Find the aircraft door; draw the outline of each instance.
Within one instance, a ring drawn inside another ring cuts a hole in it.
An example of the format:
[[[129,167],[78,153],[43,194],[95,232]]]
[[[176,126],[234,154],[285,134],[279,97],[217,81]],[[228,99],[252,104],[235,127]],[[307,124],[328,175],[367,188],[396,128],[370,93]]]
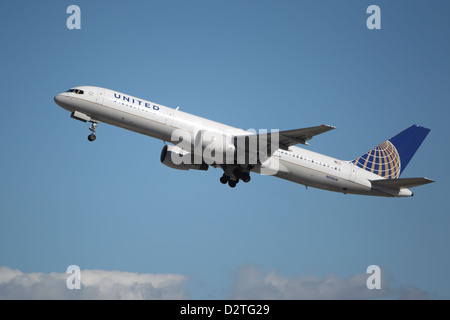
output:
[[[356,180],[356,176],[357,170],[356,166],[352,165],[350,165],[350,181],[354,182]]]
[[[99,104],[103,104],[104,97],[105,93],[103,89],[98,89],[96,102]]]

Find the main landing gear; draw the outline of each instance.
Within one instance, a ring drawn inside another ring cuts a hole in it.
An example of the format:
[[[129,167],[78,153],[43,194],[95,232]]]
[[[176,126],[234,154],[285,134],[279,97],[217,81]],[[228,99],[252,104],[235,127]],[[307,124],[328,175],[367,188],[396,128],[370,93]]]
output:
[[[251,179],[249,172],[243,171],[239,169],[234,169],[231,176],[229,175],[225,172],[220,179],[221,184],[227,184],[228,182],[229,187],[233,188],[236,187],[237,183],[241,180],[246,183],[248,183]]]
[[[223,184],[228,184],[232,188],[236,187],[236,185],[239,181],[240,180],[235,180],[230,178],[229,176],[224,173],[222,177],[220,178],[220,182]]]
[[[95,121],[91,121],[92,124],[90,128],[89,129],[92,133],[88,136],[88,140],[91,142],[95,140],[96,138],[96,129],[98,124],[99,123]]]

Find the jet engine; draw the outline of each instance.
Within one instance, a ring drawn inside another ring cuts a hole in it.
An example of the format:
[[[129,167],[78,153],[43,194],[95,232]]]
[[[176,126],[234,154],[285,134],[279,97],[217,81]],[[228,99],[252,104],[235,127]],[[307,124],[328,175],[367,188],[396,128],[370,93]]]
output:
[[[165,145],[162,150],[160,159],[163,164],[171,168],[179,170],[188,170],[192,169],[197,170],[204,170],[204,171],[208,170],[209,166],[204,162],[200,164],[195,164],[193,157],[191,153],[186,151],[179,147],[172,145]]]

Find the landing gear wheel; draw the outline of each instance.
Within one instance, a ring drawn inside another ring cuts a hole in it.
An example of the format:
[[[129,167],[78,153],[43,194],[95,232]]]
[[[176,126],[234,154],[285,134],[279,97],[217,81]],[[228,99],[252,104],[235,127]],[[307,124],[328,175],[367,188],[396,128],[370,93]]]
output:
[[[233,174],[236,178],[238,180],[241,178],[242,174],[242,173],[239,169],[235,169],[233,172]]]
[[[229,177],[225,175],[224,175],[220,178],[220,182],[223,184],[225,184],[229,181]]]
[[[243,182],[244,181],[246,183],[250,181],[250,173],[249,175],[246,171],[246,173],[243,173],[241,178]]]
[[[88,136],[88,140],[92,142],[93,141],[96,139],[96,134],[95,136],[97,126],[98,124],[99,123],[95,121],[91,121],[92,125],[89,129],[92,133]]]
[[[229,180],[228,183],[228,185],[232,188],[236,187],[237,181],[233,180]]]

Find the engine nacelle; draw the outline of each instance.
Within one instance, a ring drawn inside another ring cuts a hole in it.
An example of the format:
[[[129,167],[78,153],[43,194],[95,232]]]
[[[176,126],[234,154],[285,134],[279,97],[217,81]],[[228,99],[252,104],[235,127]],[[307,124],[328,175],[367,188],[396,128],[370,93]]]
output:
[[[197,170],[204,170],[204,171],[208,170],[209,166],[204,162],[200,164],[195,164],[193,157],[191,153],[184,150],[183,149],[173,145],[165,145],[162,150],[161,155],[161,162],[165,165],[171,168],[179,170],[188,170],[192,169]]]

